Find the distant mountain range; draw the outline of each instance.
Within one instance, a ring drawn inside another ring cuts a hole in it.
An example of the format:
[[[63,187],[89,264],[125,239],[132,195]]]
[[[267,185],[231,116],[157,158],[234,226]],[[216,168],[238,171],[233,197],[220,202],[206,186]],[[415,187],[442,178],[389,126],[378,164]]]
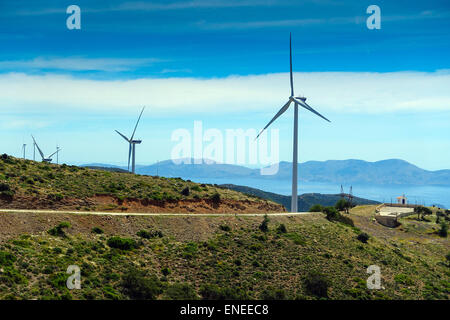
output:
[[[299,173],[300,181],[307,182],[316,182],[340,184],[366,184],[389,185],[450,185],[450,170],[427,171],[405,161],[397,159],[391,159],[373,162],[351,159],[348,160],[309,161],[299,164]],[[249,178],[273,180],[291,180],[292,162],[280,162],[277,174],[273,175],[261,175],[260,170],[237,165],[223,164],[211,162],[210,164],[203,162],[199,164],[176,164],[171,160],[166,160],[153,165],[143,166],[136,166],[136,172],[140,174],[165,176],[170,177],[180,177],[184,179],[194,179],[200,182],[202,178],[223,178],[230,179]],[[126,169],[126,167],[121,167],[104,164],[91,164],[86,166],[112,167]]]
[[[331,194],[309,193],[304,194],[298,196],[298,211],[308,211],[311,206],[315,204],[319,204],[325,206],[334,206],[339,199],[341,199],[340,194]],[[254,188],[243,186],[236,185],[232,184],[223,184],[218,186],[229,189],[230,189],[244,193],[250,195],[256,196],[264,199],[271,200],[278,203],[284,205],[289,211],[291,207],[291,196],[280,195],[275,193],[267,192]],[[357,197],[353,197],[353,203],[358,205],[371,204],[377,204],[380,202]]]

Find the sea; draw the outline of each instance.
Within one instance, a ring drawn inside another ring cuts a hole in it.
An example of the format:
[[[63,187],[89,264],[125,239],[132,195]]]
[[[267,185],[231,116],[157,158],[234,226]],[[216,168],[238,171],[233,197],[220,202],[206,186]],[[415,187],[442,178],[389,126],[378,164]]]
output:
[[[414,204],[419,204],[428,206],[435,205],[439,207],[449,209],[450,207],[450,185],[446,186],[420,185],[394,185],[352,184],[352,192],[354,196],[387,203],[396,202],[396,197],[404,195],[407,197],[409,203]],[[265,191],[285,195],[291,195],[291,180],[272,180],[249,178],[230,179],[224,178],[202,178],[201,180],[191,179],[196,182],[214,184],[232,184],[246,186],[259,189]],[[298,194],[309,193],[335,194],[340,193],[341,184],[336,184],[313,182],[300,182],[298,186]],[[344,192],[348,193],[351,185],[343,185]]]

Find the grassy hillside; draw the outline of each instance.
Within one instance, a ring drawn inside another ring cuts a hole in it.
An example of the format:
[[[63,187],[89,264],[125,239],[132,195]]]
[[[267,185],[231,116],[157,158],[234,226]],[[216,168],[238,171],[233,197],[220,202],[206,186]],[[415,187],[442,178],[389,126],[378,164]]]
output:
[[[85,216],[65,214],[0,214],[0,299],[266,299],[450,299],[450,268],[448,240],[430,233],[405,234],[403,230],[389,229],[392,234],[388,236],[384,233],[385,228],[376,224],[360,225],[360,221],[372,217],[374,206],[356,207],[350,216],[355,219],[357,228],[329,221],[320,213],[294,217],[271,217],[266,231],[262,230],[262,217],[203,217]],[[370,290],[366,289],[367,267],[374,264],[380,266],[383,290]],[[69,265],[78,265],[81,270],[81,290],[68,290],[65,285],[67,277],[66,270]],[[361,228],[370,235],[367,244],[357,239]]]
[[[192,212],[201,212],[224,211],[231,209],[245,212],[285,211],[282,206],[270,201],[263,200],[234,191],[204,184],[199,184],[177,178],[170,178],[134,175],[127,173],[88,169],[83,167],[51,164],[19,159],[4,155],[0,159],[0,207],[37,209],[42,208],[60,209],[64,208],[82,210],[125,210],[159,212],[169,211]]]
[[[341,199],[341,196],[337,194],[328,194],[312,193],[303,194],[298,196],[298,210],[304,212],[309,210],[312,205],[319,204],[323,206],[334,206],[339,199]],[[269,192],[266,192],[258,189],[245,186],[241,186],[232,184],[224,184],[219,187],[230,189],[244,193],[250,195],[256,196],[265,199],[273,201],[283,205],[289,210],[291,206],[291,196],[287,196]],[[372,204],[378,204],[379,202],[367,199],[356,197],[353,198],[353,203],[357,205]]]

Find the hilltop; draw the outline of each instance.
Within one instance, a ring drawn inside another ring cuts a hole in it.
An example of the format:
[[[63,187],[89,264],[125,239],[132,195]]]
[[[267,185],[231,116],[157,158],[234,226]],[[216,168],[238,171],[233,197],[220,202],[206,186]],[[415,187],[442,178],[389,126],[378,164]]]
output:
[[[365,299],[450,299],[450,257],[448,240],[437,235],[435,231],[439,226],[433,220],[423,221],[408,217],[397,230],[386,228],[372,221],[376,206],[357,206],[347,216],[355,221],[354,227],[338,222],[329,222],[321,212],[299,216],[270,217],[267,222],[262,217],[242,216],[209,217],[198,215],[187,217],[174,216],[168,217],[87,215],[56,213],[0,213],[0,299]],[[372,265],[380,266],[382,290],[370,290],[366,288],[367,268]],[[68,265],[78,265],[81,270],[81,290],[68,290],[66,286]]]
[[[308,211],[314,204],[319,204],[323,206],[334,206],[341,197],[339,194],[331,194],[309,193],[299,195],[298,200],[298,210],[302,212]],[[269,192],[266,192],[258,189],[245,186],[241,186],[230,184],[221,184],[220,187],[237,191],[250,195],[256,196],[265,199],[273,201],[281,204],[289,210],[291,206],[291,196],[287,196]],[[371,200],[358,197],[353,197],[353,204],[357,205],[374,204],[378,204],[379,202]]]
[[[3,155],[0,159],[0,207],[5,208],[36,209],[66,209],[88,211],[116,211],[153,212],[226,212],[234,211],[241,212],[281,212],[285,211],[284,207],[274,202],[243,194],[236,191],[221,188],[208,184],[200,184],[178,178],[171,178],[137,175],[128,173],[93,169],[75,166],[59,165],[25,160]]]

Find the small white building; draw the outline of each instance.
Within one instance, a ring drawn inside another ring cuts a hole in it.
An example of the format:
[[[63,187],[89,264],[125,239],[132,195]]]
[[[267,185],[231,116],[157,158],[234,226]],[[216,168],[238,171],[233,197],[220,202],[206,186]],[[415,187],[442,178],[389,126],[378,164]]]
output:
[[[407,198],[403,193],[403,195],[396,198],[397,199],[397,203],[402,205],[406,205],[407,203]]]

